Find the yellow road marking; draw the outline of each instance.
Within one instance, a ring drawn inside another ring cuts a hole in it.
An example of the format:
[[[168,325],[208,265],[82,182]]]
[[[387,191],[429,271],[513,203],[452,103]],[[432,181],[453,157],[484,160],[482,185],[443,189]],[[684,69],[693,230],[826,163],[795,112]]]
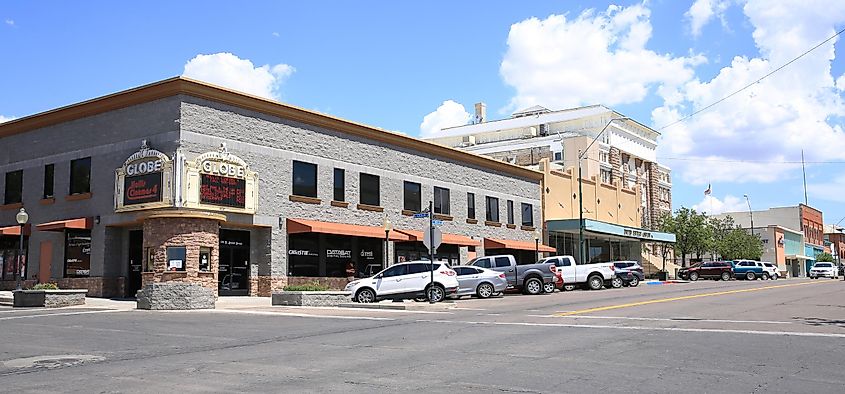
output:
[[[724,291],[675,297],[622,304],[594,308],[565,312],[555,314],[555,316],[568,316],[587,313],[631,307],[651,304],[683,300],[714,296],[740,293],[780,288],[813,284],[829,283],[840,282],[833,280],[832,281],[814,282],[805,282],[781,285],[769,286],[755,288]]]

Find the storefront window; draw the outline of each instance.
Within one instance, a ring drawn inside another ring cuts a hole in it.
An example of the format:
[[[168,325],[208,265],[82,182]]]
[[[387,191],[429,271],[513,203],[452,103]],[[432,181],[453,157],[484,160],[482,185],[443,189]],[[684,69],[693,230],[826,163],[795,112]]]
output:
[[[210,266],[211,248],[201,247],[199,255],[199,271],[204,272],[210,272]]]
[[[450,190],[446,188],[434,187],[434,212],[438,214],[450,215]]]
[[[167,271],[186,271],[186,248],[183,246],[171,246],[166,248],[167,262]]]
[[[307,233],[303,234],[292,234],[289,236],[288,259],[288,271],[290,276],[298,276],[315,277],[320,276],[319,269],[319,264],[318,241],[319,234],[313,233]]]
[[[24,258],[22,262],[18,259],[19,251],[19,237],[0,237],[0,279],[11,280],[15,279],[15,264],[21,264],[21,272],[25,278],[26,272],[26,259],[27,252],[26,248],[28,243],[25,239],[24,246]]]
[[[333,201],[345,201],[345,169],[334,168],[334,184]]]
[[[340,236],[326,235],[322,248],[325,254],[325,276],[330,277],[346,277],[346,265],[350,262],[355,263],[353,256],[353,252],[352,237],[344,236]]]
[[[297,161],[293,161],[293,195],[317,198],[317,166],[314,164]]]
[[[498,198],[487,196],[486,199],[486,220],[490,222],[499,222],[499,213]]]
[[[69,194],[73,195],[75,194],[90,193],[90,181],[91,159],[92,158],[88,157],[71,161],[70,182],[70,187]]]
[[[475,194],[473,193],[467,193],[467,218],[471,219],[475,219],[476,215],[475,206]]]
[[[73,278],[74,277],[86,277],[90,276],[91,230],[66,230],[65,257],[65,277]]]
[[[404,184],[404,202],[403,209],[410,211],[417,212],[421,211],[421,185],[417,183],[405,181]]]
[[[5,204],[14,204],[22,202],[23,170],[16,170],[18,171],[7,172],[5,175]]]
[[[360,203],[365,205],[380,206],[380,196],[379,177],[371,174],[361,173],[360,176]]]

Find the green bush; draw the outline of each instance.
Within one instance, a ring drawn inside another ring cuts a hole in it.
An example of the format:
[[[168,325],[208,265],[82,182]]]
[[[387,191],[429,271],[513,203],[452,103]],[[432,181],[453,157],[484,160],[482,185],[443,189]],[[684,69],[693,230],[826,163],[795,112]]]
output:
[[[55,290],[59,289],[58,285],[55,283],[40,283],[35,285],[30,289],[35,290]]]
[[[312,284],[292,285],[288,285],[283,288],[284,291],[325,291],[329,290],[329,287],[318,283],[310,283]]]

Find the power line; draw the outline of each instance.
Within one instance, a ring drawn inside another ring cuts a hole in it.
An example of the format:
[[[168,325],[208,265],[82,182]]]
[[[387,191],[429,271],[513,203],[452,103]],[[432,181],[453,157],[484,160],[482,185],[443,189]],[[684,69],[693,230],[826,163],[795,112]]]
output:
[[[714,162],[719,163],[744,163],[775,164],[802,164],[800,160],[795,161],[789,160],[742,160],[720,159],[694,158],[664,157],[658,157],[659,160],[682,161]],[[845,164],[845,161],[803,161],[807,164]]]
[[[843,29],[838,31],[833,35],[825,40],[784,64],[756,80],[731,93],[724,97],[706,106],[695,111],[688,115],[657,129],[657,131],[661,131],[676,124],[680,123],[689,119],[696,115],[709,109],[745,90],[758,83],[777,72],[793,63],[843,33],[845,29]]]

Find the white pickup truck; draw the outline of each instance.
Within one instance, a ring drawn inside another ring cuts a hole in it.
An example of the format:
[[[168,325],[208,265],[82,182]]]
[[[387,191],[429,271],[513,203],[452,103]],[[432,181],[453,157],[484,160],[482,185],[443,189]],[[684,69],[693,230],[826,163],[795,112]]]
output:
[[[616,276],[614,263],[597,263],[577,265],[573,256],[564,255],[562,256],[553,256],[542,259],[537,263],[554,263],[563,278],[563,289],[568,291],[573,290],[579,284],[584,285],[593,290],[598,290],[603,288],[606,284],[609,288],[611,280]]]

